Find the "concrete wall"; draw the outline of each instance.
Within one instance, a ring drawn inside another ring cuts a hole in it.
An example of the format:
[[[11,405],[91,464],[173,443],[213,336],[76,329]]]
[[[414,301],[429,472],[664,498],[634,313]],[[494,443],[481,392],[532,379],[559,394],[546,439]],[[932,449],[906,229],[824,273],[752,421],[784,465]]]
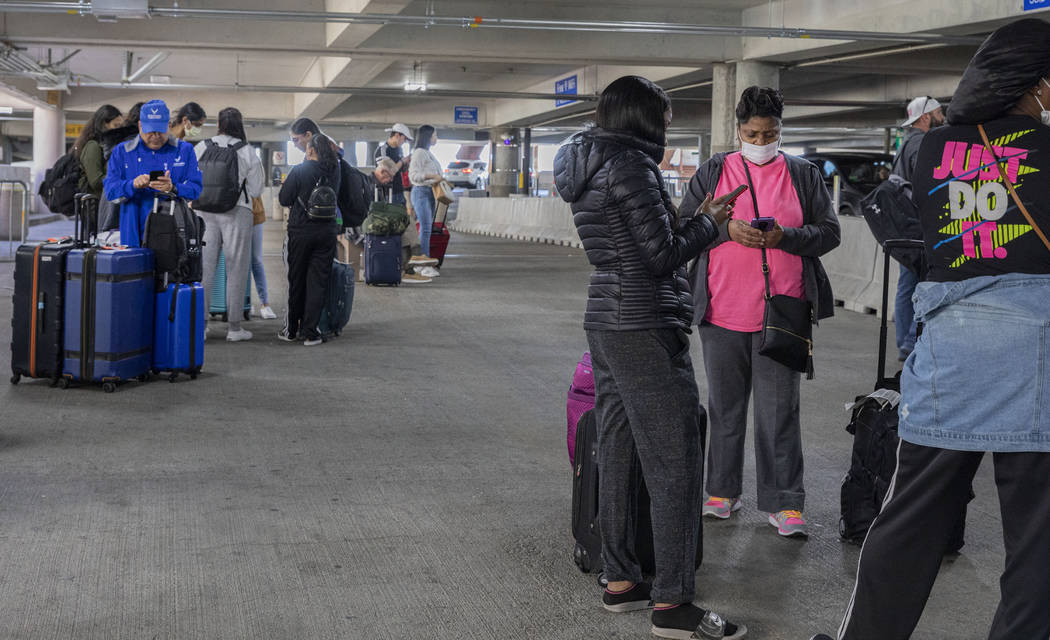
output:
[[[582,248],[582,244],[576,231],[568,204],[558,198],[461,198],[458,202],[458,218],[448,224],[452,230],[518,240],[542,242]],[[831,281],[836,303],[852,311],[878,314],[881,306],[884,255],[862,218],[840,217],[842,241],[839,247],[821,259]],[[891,262],[889,318],[893,317],[893,306],[899,269],[896,262]]]

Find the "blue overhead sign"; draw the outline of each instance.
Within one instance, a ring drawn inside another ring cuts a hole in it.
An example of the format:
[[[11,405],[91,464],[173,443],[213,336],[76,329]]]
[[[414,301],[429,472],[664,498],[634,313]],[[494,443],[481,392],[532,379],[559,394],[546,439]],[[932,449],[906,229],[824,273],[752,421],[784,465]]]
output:
[[[577,95],[577,76],[574,75],[555,82],[555,93],[560,94]],[[554,106],[559,107],[574,103],[576,100],[569,100],[558,98]]]
[[[1050,7],[1050,0],[1024,0],[1023,9],[1025,11],[1041,9]]]
[[[472,106],[454,106],[454,123],[457,124],[478,125],[478,107]]]

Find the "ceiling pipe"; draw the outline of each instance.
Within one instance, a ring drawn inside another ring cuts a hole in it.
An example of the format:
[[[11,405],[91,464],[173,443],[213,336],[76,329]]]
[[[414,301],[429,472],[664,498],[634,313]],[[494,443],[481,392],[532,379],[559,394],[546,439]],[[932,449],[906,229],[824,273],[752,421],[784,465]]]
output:
[[[70,86],[83,88],[178,91],[231,91],[285,93],[308,93],[350,95],[374,97],[421,98],[465,98],[531,100],[549,100],[570,99],[580,102],[597,102],[600,96],[593,94],[570,94],[519,92],[431,89],[407,92],[402,89],[371,87],[321,87],[235,84],[230,85],[212,84],[169,84],[102,82],[74,82]],[[795,98],[785,97],[785,104],[792,106],[817,106],[871,108],[876,107],[900,107],[900,101],[879,101]],[[688,103],[710,103],[711,97],[672,97],[673,102]],[[697,83],[688,87],[701,86],[706,83]]]
[[[286,22],[306,22],[408,26],[428,28],[435,27],[450,27],[472,29],[492,28],[499,29],[613,33],[647,33],[672,35],[719,36],[866,41],[883,41],[928,44],[932,43],[978,45],[983,42],[984,37],[947,35],[931,33],[901,33],[798,28],[668,23],[664,22],[552,20],[488,17],[479,16],[465,17],[423,15],[379,14],[241,9],[172,8],[150,7],[147,15],[152,18],[180,18],[254,20],[274,20]],[[6,2],[0,5],[0,12],[15,13],[41,13],[83,15],[87,13],[82,2]]]

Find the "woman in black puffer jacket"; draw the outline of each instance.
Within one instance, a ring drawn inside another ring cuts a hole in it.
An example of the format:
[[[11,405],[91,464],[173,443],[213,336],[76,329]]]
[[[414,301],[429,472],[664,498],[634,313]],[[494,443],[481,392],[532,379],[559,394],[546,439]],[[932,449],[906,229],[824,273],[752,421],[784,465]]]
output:
[[[657,167],[664,155],[665,133],[670,120],[670,100],[660,88],[642,77],[626,76],[614,81],[602,94],[597,108],[596,127],[577,135],[558,151],[554,166],[557,190],[571,205],[576,226],[594,270],[589,284],[585,325],[595,376],[599,450],[599,522],[603,537],[604,572],[609,581],[602,604],[613,612],[648,608],[654,600],[653,633],[662,638],[688,637],[700,624],[721,629],[725,638],[743,638],[747,630],[693,605],[702,490],[701,423],[699,398],[689,351],[688,335],[693,304],[684,266],[718,238],[718,226],[728,218],[729,204],[708,198],[680,224]],[[637,506],[633,499],[638,459],[651,497],[656,573],[652,585],[644,584],[633,546]]]

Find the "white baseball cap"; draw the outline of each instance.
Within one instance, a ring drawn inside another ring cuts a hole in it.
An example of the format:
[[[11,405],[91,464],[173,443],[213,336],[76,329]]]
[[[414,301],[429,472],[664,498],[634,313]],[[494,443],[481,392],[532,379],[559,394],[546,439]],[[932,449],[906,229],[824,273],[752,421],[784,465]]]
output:
[[[910,126],[924,114],[934,111],[942,106],[936,99],[926,96],[921,96],[913,99],[907,106],[907,114],[908,118],[899,126],[903,127]]]
[[[413,141],[413,137],[411,132],[409,128],[405,124],[401,123],[397,123],[393,125],[393,126],[386,130],[386,132],[391,133],[399,133],[405,136],[408,141]]]

